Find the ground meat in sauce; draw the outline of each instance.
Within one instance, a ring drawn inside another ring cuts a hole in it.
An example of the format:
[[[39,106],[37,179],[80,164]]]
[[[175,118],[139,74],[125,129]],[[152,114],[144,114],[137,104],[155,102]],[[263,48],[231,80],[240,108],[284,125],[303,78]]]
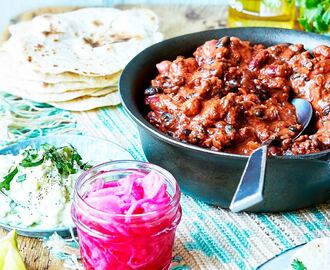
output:
[[[145,90],[145,104],[151,108],[147,116],[148,121],[162,131],[179,140],[215,150],[245,155],[249,154],[273,135],[276,139],[276,143],[269,147],[269,155],[302,154],[313,153],[330,148],[330,48],[326,46],[319,46],[310,52],[304,49],[303,45],[280,44],[267,48],[260,44],[254,45],[247,41],[242,41],[235,37],[224,37],[220,39],[208,41],[197,49],[191,58],[178,57],[173,61],[164,61],[156,65],[159,73],[151,82],[150,87]],[[291,97],[299,97],[308,100],[314,108],[314,115],[310,135],[301,135],[297,140],[293,140],[302,127],[297,121],[295,107],[290,103]]]

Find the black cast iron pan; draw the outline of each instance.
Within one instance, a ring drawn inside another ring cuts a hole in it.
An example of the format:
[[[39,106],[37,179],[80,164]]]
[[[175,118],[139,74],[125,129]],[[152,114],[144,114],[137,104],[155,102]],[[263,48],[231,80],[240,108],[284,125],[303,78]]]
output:
[[[261,43],[267,46],[283,43],[302,43],[308,50],[322,44],[330,46],[330,39],[324,36],[291,30],[272,28],[251,28],[231,28],[199,32],[165,40],[146,49],[136,56],[125,68],[120,79],[120,92],[123,103],[129,114],[137,124],[144,152],[148,160],[163,167],[172,172],[178,181],[183,192],[205,202],[227,208],[232,198],[247,160],[246,156],[213,151],[178,141],[163,133],[148,123],[145,117],[147,110],[143,103],[144,95],[144,89],[149,86],[151,80],[157,73],[155,65],[163,60],[174,60],[178,55],[191,56],[194,51],[207,40],[218,39],[224,36],[236,36],[243,40],[248,40],[254,43]],[[267,163],[263,202],[248,210],[255,212],[286,211],[304,208],[330,200],[330,149],[319,153],[296,156],[288,156],[269,158]]]

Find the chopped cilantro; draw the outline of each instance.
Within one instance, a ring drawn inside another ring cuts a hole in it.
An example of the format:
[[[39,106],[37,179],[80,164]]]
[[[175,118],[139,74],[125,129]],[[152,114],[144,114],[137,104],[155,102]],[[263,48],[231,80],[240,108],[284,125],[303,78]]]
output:
[[[307,270],[307,268],[305,266],[300,260],[296,259],[292,262],[291,266],[293,270]]]
[[[47,144],[43,144],[41,148],[43,150],[42,155],[38,149],[28,149],[23,152],[23,158],[19,165],[24,168],[35,167],[41,165],[44,161],[49,160],[54,164],[58,171],[61,176],[66,176],[77,173],[76,165],[78,165],[80,169],[85,170],[93,167],[87,163],[82,163],[82,158],[77,151],[73,146],[66,146],[57,148],[54,146]],[[0,182],[0,190],[4,188],[9,191],[10,187],[10,183],[19,171],[19,167],[15,167],[15,168],[7,174],[2,182]],[[16,182],[22,182],[26,180],[26,175],[25,174],[17,176]]]
[[[30,150],[25,150],[23,154],[26,157],[21,161],[20,165],[25,168],[29,167],[33,167],[38,166],[42,164],[44,160],[44,158],[43,156],[39,156],[38,151],[39,150],[33,149],[28,149]]]
[[[56,148],[47,144],[45,144],[42,146],[45,151],[44,155],[45,159],[50,159],[55,165],[58,171],[61,175],[65,175],[65,176],[76,173],[77,171],[74,167],[75,165],[75,161],[80,168],[81,169],[85,170],[91,167],[89,164],[85,163],[82,162],[82,158],[81,157],[73,146],[66,146],[58,148]],[[58,151],[58,150],[62,150],[63,151]]]
[[[16,166],[14,169],[9,172],[5,177],[4,175],[4,179],[0,184],[0,191],[3,188],[7,189],[5,190],[10,190],[10,184],[12,180],[18,172],[18,168]]]

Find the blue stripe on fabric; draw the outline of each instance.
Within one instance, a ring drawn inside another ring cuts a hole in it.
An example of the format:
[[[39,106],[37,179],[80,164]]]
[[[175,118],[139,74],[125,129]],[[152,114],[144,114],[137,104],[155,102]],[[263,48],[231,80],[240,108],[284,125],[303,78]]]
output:
[[[235,237],[231,237],[230,230],[227,230],[226,225],[222,224],[221,220],[217,220],[210,216],[209,215],[207,219],[202,212],[198,212],[200,213],[196,213],[197,217],[201,217],[202,224],[195,222],[194,223],[197,228],[199,232],[195,232],[191,235],[196,242],[197,243],[192,243],[188,244],[187,248],[196,247],[198,250],[199,248],[201,237],[197,237],[201,232],[200,228],[204,226],[205,218],[215,229],[218,234],[225,238],[226,242],[232,247],[233,247],[238,254],[241,258],[233,262],[241,269],[244,269],[244,260],[249,252],[245,252],[245,249],[249,249],[244,247],[238,242],[236,241]],[[202,210],[204,208],[210,208],[205,204],[201,202],[197,201],[193,202]],[[207,235],[205,236],[212,239],[213,236],[208,233],[203,229],[203,233]],[[183,209],[188,209],[191,207],[185,205],[185,202],[182,202],[183,206]],[[209,256],[209,252],[205,248],[201,250]],[[245,239],[242,241],[245,242],[245,246],[249,245]],[[228,262],[223,261],[226,263],[231,262],[230,257]]]
[[[307,233],[304,233],[304,235],[306,239],[306,241],[310,241],[314,239],[314,238],[311,234]]]
[[[285,236],[267,216],[263,214],[259,214],[258,217],[259,220],[266,225],[266,226],[277,238],[284,246],[287,249],[291,248],[292,246],[286,238]]]
[[[294,225],[297,226],[301,226],[302,224],[301,220],[300,220],[299,216],[296,215],[289,212],[285,212],[287,213],[283,213],[284,218],[285,218]]]
[[[231,230],[234,235],[239,239],[241,244],[243,245],[245,249],[250,250],[251,248],[251,246],[247,239],[246,235],[243,235],[243,234],[237,226],[233,223],[227,223],[227,225]]]
[[[107,128],[112,127],[110,128],[115,127],[119,134],[120,135],[127,136],[124,134],[128,134],[128,132],[132,132],[125,128],[120,124],[114,121],[115,116],[113,118],[110,114],[109,116],[108,110],[102,109],[97,115],[101,122],[105,124]],[[129,141],[130,146],[127,150],[131,153],[134,159],[141,160],[146,160],[146,159],[142,153],[144,153],[143,152],[135,146],[140,144]]]
[[[251,247],[246,237],[241,233],[239,229],[235,224],[231,223],[226,223],[225,225],[229,228],[233,235],[239,240],[235,245],[237,246],[242,245],[248,251]],[[195,202],[199,207],[205,211],[211,207],[207,205],[206,204],[200,201],[195,201]],[[214,216],[209,216],[209,218],[217,229],[218,225],[222,224],[221,220],[217,220],[219,219],[212,217]],[[244,259],[247,257],[243,254],[245,253],[240,253],[241,257]],[[238,248],[237,251],[240,252],[241,248]],[[232,239],[228,237],[230,236],[227,237],[230,239]]]
[[[233,262],[232,261],[230,257],[230,256],[223,246],[222,248],[216,239],[206,231],[202,225],[195,221],[191,223],[193,224],[197,231],[191,233],[191,237],[193,238],[194,242],[192,243],[186,243],[185,245],[188,250],[199,250],[209,257],[214,256],[215,256],[221,261],[225,263]]]

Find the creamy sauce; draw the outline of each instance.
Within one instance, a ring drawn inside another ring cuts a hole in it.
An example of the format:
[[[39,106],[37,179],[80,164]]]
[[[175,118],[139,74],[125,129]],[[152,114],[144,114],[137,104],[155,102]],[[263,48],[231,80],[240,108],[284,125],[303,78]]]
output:
[[[0,216],[1,222],[14,226],[25,227],[51,228],[68,226],[73,224],[71,218],[70,213],[71,199],[76,178],[83,172],[76,164],[77,173],[66,176],[62,176],[58,171],[54,163],[50,160],[45,160],[41,165],[34,167],[24,168],[20,166],[19,171],[10,184],[10,190],[2,190],[7,196],[0,193]],[[0,178],[1,180],[10,170],[21,163],[23,150],[19,155],[15,156],[9,155],[4,155],[0,156]],[[23,181],[18,178],[23,175],[26,175]],[[43,149],[38,152],[42,154]]]

